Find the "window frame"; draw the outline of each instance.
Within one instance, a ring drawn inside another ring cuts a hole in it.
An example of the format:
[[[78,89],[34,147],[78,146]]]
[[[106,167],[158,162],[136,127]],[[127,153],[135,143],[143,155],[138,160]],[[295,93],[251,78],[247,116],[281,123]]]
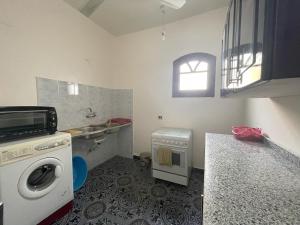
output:
[[[183,56],[177,59],[173,62],[173,76],[172,97],[214,97],[215,95],[215,86],[216,64],[216,57],[213,55],[206,53],[198,52],[200,53],[191,53]],[[207,90],[180,90],[179,88],[180,76],[180,66],[185,63],[189,63],[191,61],[203,61],[208,63],[207,86]]]

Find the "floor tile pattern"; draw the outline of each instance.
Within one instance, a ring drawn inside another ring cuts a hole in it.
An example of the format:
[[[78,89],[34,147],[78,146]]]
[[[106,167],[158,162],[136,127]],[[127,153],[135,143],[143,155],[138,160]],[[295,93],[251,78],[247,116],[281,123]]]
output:
[[[120,157],[115,157],[110,160],[90,171],[86,184],[80,190],[75,193],[74,207],[72,211],[54,225],[202,225],[201,195],[203,188],[203,172],[199,170],[193,170],[191,178],[188,187],[183,186],[152,178],[151,173],[151,169],[144,166],[139,161]]]

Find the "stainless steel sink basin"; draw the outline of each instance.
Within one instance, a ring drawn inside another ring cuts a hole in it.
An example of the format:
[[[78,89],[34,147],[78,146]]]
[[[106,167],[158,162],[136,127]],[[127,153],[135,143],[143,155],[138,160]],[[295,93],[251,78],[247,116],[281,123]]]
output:
[[[75,131],[80,133],[75,135],[78,137],[83,137],[87,139],[94,139],[106,135],[104,134],[109,134],[116,133],[119,131],[121,126],[119,124],[115,123],[111,123],[107,124],[95,124],[79,128],[73,129],[72,130],[74,134],[74,130]]]
[[[81,130],[83,133],[99,131],[106,129],[106,127],[102,126],[86,126],[88,127],[83,127],[78,129]]]
[[[106,133],[115,133],[119,131],[120,129],[120,125],[116,123],[111,123],[109,124],[105,123],[107,124],[95,125],[91,125],[89,126],[94,128],[100,127],[104,127],[106,129]]]
[[[110,128],[118,126],[120,126],[120,125],[116,123],[113,123],[109,124],[97,124],[87,126],[89,127],[94,127],[92,128],[96,127],[94,128],[101,127]]]
[[[88,127],[84,127],[77,129],[83,132],[82,135],[83,136],[87,139],[90,139],[102,136],[103,135],[104,135],[107,128],[104,126],[86,126]]]

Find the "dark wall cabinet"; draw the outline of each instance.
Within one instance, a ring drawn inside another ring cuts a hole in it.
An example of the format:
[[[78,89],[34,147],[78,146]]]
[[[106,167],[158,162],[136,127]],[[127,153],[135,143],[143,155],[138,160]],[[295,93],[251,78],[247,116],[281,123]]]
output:
[[[234,95],[239,96],[243,95],[251,97],[268,97],[279,96],[300,95],[300,0],[232,0],[230,3],[226,20],[222,46],[222,83],[221,96],[228,96]]]

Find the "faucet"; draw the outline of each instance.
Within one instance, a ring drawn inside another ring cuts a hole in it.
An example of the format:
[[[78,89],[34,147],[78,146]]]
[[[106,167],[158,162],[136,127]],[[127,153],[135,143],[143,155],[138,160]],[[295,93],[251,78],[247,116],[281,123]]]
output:
[[[86,116],[86,118],[92,118],[96,117],[96,113],[94,112],[93,111],[91,107],[89,107],[87,108],[88,112]]]

